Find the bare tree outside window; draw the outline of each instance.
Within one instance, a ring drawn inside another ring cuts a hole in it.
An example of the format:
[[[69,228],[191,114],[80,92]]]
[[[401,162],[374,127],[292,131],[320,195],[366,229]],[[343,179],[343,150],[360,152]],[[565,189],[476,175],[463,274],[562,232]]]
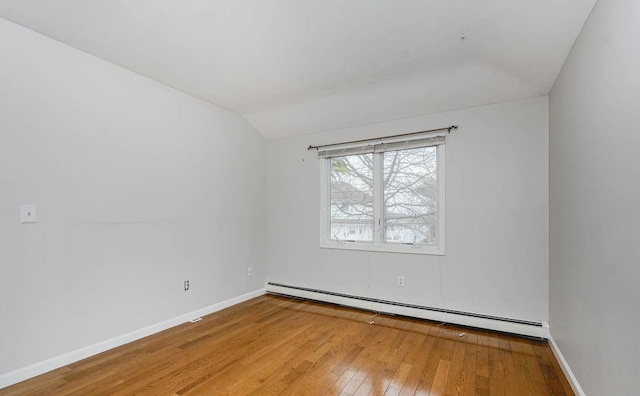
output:
[[[330,209],[331,213],[330,224],[330,240],[373,241],[373,225],[374,221],[373,210],[373,154],[363,154],[332,158],[330,162]],[[356,228],[363,232],[355,232]]]
[[[437,148],[432,146],[405,150],[384,152],[383,161],[383,199],[384,241],[388,243],[405,243],[427,245],[438,245],[438,189]]]
[[[382,194],[382,242],[387,243],[438,246],[438,195],[438,151],[436,146],[382,152],[382,175],[374,175],[374,154],[366,154],[338,157],[330,159],[330,206],[331,210],[330,227],[331,231],[330,239],[338,241],[373,241],[374,227],[374,177],[381,177]]]

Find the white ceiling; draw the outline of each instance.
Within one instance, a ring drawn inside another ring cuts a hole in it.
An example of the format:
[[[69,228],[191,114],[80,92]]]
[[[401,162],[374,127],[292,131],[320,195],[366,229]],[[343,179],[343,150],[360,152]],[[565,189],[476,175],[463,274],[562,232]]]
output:
[[[548,94],[573,43],[596,0],[224,0],[0,0],[0,16],[109,61],[242,115],[269,139],[456,109]]]

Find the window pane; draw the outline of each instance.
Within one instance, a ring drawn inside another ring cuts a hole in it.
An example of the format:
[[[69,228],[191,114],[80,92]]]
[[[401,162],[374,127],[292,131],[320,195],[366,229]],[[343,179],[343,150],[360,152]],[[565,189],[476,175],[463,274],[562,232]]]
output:
[[[332,158],[330,162],[330,240],[369,241],[373,241],[373,154],[368,154],[356,155]]]
[[[383,161],[384,173],[383,179],[384,235],[384,241],[388,243],[410,243],[424,245],[438,245],[438,195],[437,146],[428,147],[406,150],[385,152]]]

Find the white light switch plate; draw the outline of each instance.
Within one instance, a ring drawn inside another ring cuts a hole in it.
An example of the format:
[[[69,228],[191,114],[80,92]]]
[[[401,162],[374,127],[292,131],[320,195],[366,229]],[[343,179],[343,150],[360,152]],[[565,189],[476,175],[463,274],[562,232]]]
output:
[[[20,208],[21,219],[21,223],[37,223],[37,209],[36,205],[21,205]]]

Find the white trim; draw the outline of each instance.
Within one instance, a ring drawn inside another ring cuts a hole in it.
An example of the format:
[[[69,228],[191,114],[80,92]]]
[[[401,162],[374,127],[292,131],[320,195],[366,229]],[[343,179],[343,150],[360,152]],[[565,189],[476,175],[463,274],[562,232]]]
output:
[[[564,357],[557,344],[553,338],[550,333],[548,338],[551,349],[559,364],[575,394],[579,396],[585,396],[585,393],[581,387],[577,379],[571,369],[568,363]]]
[[[377,252],[397,253],[406,254],[444,255],[444,251],[432,246],[410,245],[387,243],[382,243],[378,245],[372,242],[358,242],[346,241],[324,240],[320,242],[320,248],[334,249],[355,250]]]
[[[494,319],[468,316],[445,312],[432,311],[415,308],[392,305],[377,302],[367,301],[304,290],[289,288],[267,284],[266,287],[267,292],[271,292],[319,301],[327,302],[351,307],[412,317],[440,322],[444,322],[522,335],[543,338],[549,338],[549,329],[543,325],[539,326],[495,320]]]
[[[445,195],[446,189],[445,166],[445,145],[443,144],[438,146],[437,156],[438,166],[439,191],[438,214],[439,217],[438,222],[438,253],[434,253],[440,255],[445,255],[445,227],[446,223],[445,218],[445,201],[446,197]]]
[[[330,240],[328,234],[330,231],[328,226],[330,219],[330,213],[328,205],[330,199],[329,194],[329,164],[330,160],[326,159],[319,159],[320,194],[319,221],[320,226],[319,239],[319,244],[322,248],[324,241]]]
[[[187,322],[195,318],[210,314],[259,296],[265,294],[265,289],[263,288],[212,305],[162,322],[158,323],[100,342],[55,357],[0,375],[0,389],[78,361],[131,342]]]

